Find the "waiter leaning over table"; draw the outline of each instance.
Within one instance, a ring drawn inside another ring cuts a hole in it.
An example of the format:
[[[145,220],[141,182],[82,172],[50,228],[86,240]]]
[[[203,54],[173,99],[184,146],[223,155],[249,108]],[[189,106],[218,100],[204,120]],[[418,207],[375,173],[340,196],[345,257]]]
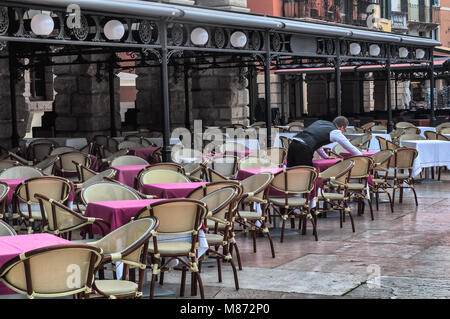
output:
[[[337,142],[344,148],[353,155],[363,155],[343,134],[349,123],[347,117],[341,116],[335,118],[332,122],[321,120],[316,121],[310,125],[303,131],[293,137],[288,150],[287,163],[287,167],[291,167],[300,165],[313,166],[312,160],[314,152],[317,151],[320,156],[326,159],[328,156],[321,147],[332,142]]]

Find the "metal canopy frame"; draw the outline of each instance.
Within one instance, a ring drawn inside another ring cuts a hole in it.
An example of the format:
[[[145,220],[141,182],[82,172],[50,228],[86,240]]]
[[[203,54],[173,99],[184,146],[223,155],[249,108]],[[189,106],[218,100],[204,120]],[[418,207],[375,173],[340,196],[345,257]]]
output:
[[[343,65],[380,64],[386,65],[386,77],[390,78],[390,65],[397,62],[414,63],[427,63],[433,68],[433,47],[441,45],[438,41],[371,30],[349,26],[308,22],[291,19],[197,7],[130,0],[0,0],[0,56],[9,43],[8,56],[10,63],[11,79],[20,80],[22,70],[32,68],[34,63],[43,63],[47,65],[63,65],[52,62],[52,57],[72,55],[76,57],[70,64],[85,63],[107,64],[110,81],[115,69],[127,69],[119,63],[135,61],[135,67],[161,67],[164,125],[164,138],[163,153],[165,160],[170,160],[169,136],[170,132],[168,73],[168,66],[182,67],[185,73],[192,69],[225,68],[246,68],[263,70],[265,75],[266,117],[267,128],[271,126],[270,71],[298,63],[332,63],[339,79]],[[50,11],[55,23],[55,31],[49,37],[38,37],[30,31],[30,20],[26,13],[30,10]],[[121,41],[110,41],[104,35],[102,26],[110,19],[117,19],[125,25],[126,33]],[[69,15],[66,8],[74,4],[81,8],[81,27],[69,29],[65,26]],[[190,39],[191,31],[199,26],[207,30],[209,38],[206,46],[195,46]],[[244,32],[248,40],[244,48],[236,48],[231,45],[230,37],[234,31]],[[105,61],[91,62],[84,59],[82,55],[110,53],[110,58]],[[307,41],[312,48],[308,51],[296,48],[294,41]],[[350,45],[356,42],[362,50],[356,55],[351,55]],[[380,49],[378,56],[371,56],[369,47],[374,44],[378,45]],[[117,57],[118,52],[132,52],[130,59],[123,60]],[[11,107],[13,111],[13,121],[16,113],[15,94],[11,94]],[[13,144],[18,142],[17,124],[13,123]],[[408,54],[403,59],[399,57],[399,48],[408,48]],[[418,48],[425,51],[425,57],[420,59],[416,56]],[[271,132],[267,131],[267,145],[271,145]],[[25,65],[20,61],[27,57],[31,62]],[[340,98],[337,98],[337,110],[340,115]],[[111,133],[115,135],[116,127],[111,123]],[[249,72],[241,72],[243,79]],[[11,80],[11,93],[15,88]],[[388,109],[392,108],[388,98]],[[429,72],[430,76],[434,77],[434,72]],[[111,115],[112,123],[115,116]]]

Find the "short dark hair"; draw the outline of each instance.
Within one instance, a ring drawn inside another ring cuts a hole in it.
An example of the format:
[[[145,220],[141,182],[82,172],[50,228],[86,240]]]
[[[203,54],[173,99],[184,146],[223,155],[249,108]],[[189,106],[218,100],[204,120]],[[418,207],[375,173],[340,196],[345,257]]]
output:
[[[347,118],[343,116],[337,116],[333,121],[336,127],[347,127],[349,124],[349,122]]]

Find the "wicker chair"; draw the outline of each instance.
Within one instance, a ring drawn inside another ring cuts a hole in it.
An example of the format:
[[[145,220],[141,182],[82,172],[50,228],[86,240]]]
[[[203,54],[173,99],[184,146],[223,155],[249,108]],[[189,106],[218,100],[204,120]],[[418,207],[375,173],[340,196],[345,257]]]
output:
[[[450,134],[450,127],[448,128],[442,128],[438,133],[442,135],[443,134]]]
[[[142,298],[144,278],[147,260],[147,253],[149,246],[149,240],[159,227],[159,223],[156,218],[148,217],[132,221],[115,230],[99,240],[89,244],[100,248],[103,252],[103,259],[99,268],[103,267],[114,262],[120,262],[124,264],[123,275],[121,279],[114,280],[96,279],[93,284],[93,289],[98,294],[88,296],[91,297],[115,298]],[[134,280],[134,274],[135,268],[139,270],[139,278],[137,284]],[[127,280],[126,276],[128,267],[130,270],[130,278]]]
[[[402,128],[398,128],[388,134],[391,136],[392,143],[397,143],[399,138],[403,133],[404,135],[404,129]]]
[[[22,165],[21,163],[15,160],[0,160],[0,171],[4,171],[3,170]]]
[[[99,170],[101,170],[106,167],[109,167],[114,159],[115,159],[122,156],[128,155],[129,151],[128,149],[123,149],[112,154],[105,158],[102,158],[101,161],[101,165],[99,168]]]
[[[133,141],[124,141],[118,144],[118,150],[126,149],[137,148],[143,148],[144,146],[143,144]]]
[[[37,201],[34,196],[37,193],[42,194],[58,202],[65,203],[68,199],[73,188],[71,183],[65,178],[53,176],[43,176],[28,179],[19,184],[14,193],[13,198],[13,220],[15,229],[20,230],[18,224],[22,223],[26,225],[28,233],[32,233],[36,230],[41,230],[41,227],[37,228],[37,222],[42,222],[42,217],[40,208]]]
[[[6,222],[10,221],[8,219],[7,212],[6,201],[10,188],[8,184],[1,182],[0,183],[0,221],[3,220],[7,221]]]
[[[150,165],[147,161],[137,156],[129,155],[122,155],[124,156],[119,156],[113,159],[111,162],[110,166],[114,166],[133,165]]]
[[[361,155],[359,156],[352,156],[346,159],[354,161],[354,165],[351,171],[350,179],[357,179],[357,182],[350,181],[348,184],[349,196],[351,198],[356,198],[358,201],[358,215],[362,215],[365,207],[364,200],[368,200],[371,215],[371,219],[374,220],[373,211],[369,192],[367,194],[367,188],[370,172],[373,166],[373,159],[370,157]]]
[[[417,149],[403,147],[394,151],[394,164],[392,167],[394,170],[394,172],[388,174],[388,179],[393,181],[392,189],[393,188],[392,198],[393,206],[395,203],[395,193],[396,189],[400,189],[400,195],[399,202],[402,203],[403,197],[403,189],[408,188],[412,189],[414,195],[416,207],[418,204],[417,195],[414,186],[414,179],[412,176],[413,165],[414,161],[418,154]],[[404,173],[404,171],[408,171],[408,173]]]
[[[206,204],[200,201],[191,199],[171,199],[157,202],[148,206],[143,209],[136,215],[136,219],[150,216],[158,219],[160,223],[158,230],[154,232],[153,242],[149,246],[148,252],[150,256],[151,260],[152,277],[150,285],[150,298],[154,298],[154,289],[158,274],[163,277],[164,272],[172,269],[169,264],[173,260],[178,260],[179,264],[177,268],[182,270],[182,280],[180,290],[180,295],[184,296],[184,284],[186,275],[186,271],[190,271],[192,275],[191,286],[191,294],[195,294],[196,290],[194,286],[199,285],[201,298],[204,299],[204,292],[200,274],[198,267],[198,234],[203,220],[207,214]],[[188,237],[190,242],[182,241],[164,241],[163,235]]]
[[[26,295],[30,300],[36,297],[43,298],[54,298],[68,296],[75,296],[79,298],[89,293],[94,279],[94,272],[102,260],[101,249],[89,245],[75,244],[66,244],[45,247],[29,251],[11,259],[0,268],[0,280],[9,288],[20,294]]]
[[[406,134],[402,134],[399,138],[399,141],[410,140],[425,140],[426,138],[418,134],[410,134],[404,133]]]
[[[42,172],[36,168],[27,166],[14,166],[16,167],[11,167],[4,170],[0,172],[0,179],[26,179],[34,177],[38,177],[43,176]]]
[[[61,176],[73,181],[78,182],[77,167],[74,163],[75,162],[79,163],[89,168],[91,164],[91,159],[89,155],[78,151],[74,151],[76,152],[72,152],[64,153],[59,155],[59,160],[55,162],[55,175]]]
[[[385,133],[387,131],[387,127],[382,125],[373,125],[375,126],[371,127],[371,133]]]
[[[0,237],[5,236],[16,236],[17,234],[13,227],[12,227],[6,222],[2,220],[0,220]]]
[[[58,160],[59,162],[59,156],[49,156],[44,160],[34,165],[34,167],[40,170],[44,175],[49,176],[53,175],[55,169],[55,165]]]
[[[98,173],[83,165],[75,161],[73,161],[73,163],[75,166],[77,170],[78,179],[80,183],[84,183],[85,181],[98,174]]]
[[[208,210],[207,219],[213,223],[214,223],[214,227],[208,228],[208,232],[204,235],[210,247],[214,247],[214,249],[209,248],[207,252],[200,258],[199,268],[201,272],[201,264],[204,256],[210,258],[216,259],[218,268],[218,281],[222,282],[222,269],[221,265],[222,261],[227,261],[231,264],[233,272],[236,290],[239,289],[238,277],[236,268],[230,251],[230,247],[235,241],[233,234],[233,222],[235,217],[237,202],[239,201],[239,197],[243,190],[237,185],[233,185],[218,189],[199,199],[202,202],[206,204]],[[222,253],[218,252],[221,247],[222,249]],[[219,228],[219,225],[223,225],[223,227]]]
[[[142,198],[137,191],[134,190],[130,187],[125,187],[124,185],[113,182],[105,181],[92,184],[82,189],[80,196],[82,204],[87,207],[90,202],[106,201],[125,200],[138,200]]]
[[[442,123],[440,125],[436,126],[436,131],[437,133],[441,133],[442,135],[441,130],[444,128],[450,128],[450,122],[446,122]]]
[[[226,156],[216,156],[206,163],[207,173],[208,177],[210,177],[209,168],[213,170],[226,178],[233,178],[237,172],[238,160],[237,156],[224,155]],[[208,181],[213,181],[212,177],[210,180]]]
[[[300,218],[304,221],[303,234],[306,232],[306,217],[310,215],[310,208],[309,195],[313,190],[315,181],[318,175],[316,169],[308,166],[298,166],[285,169],[275,175],[271,183],[271,187],[276,190],[284,193],[284,196],[280,197],[273,197],[269,196],[269,202],[273,209],[274,213],[277,213],[283,220],[282,225],[280,242],[283,242],[284,238],[284,232],[286,220],[289,218]],[[311,221],[313,225],[313,233],[317,242],[318,239],[315,222],[311,217]],[[300,214],[295,214],[295,209],[300,209]],[[305,197],[299,197],[299,195],[303,195]],[[299,226],[302,225],[300,221]]]
[[[54,148],[58,147],[58,144],[56,142],[47,140],[37,140],[30,143],[27,149],[27,159],[32,161],[36,163],[43,161],[51,152]]]
[[[384,138],[380,136],[377,136],[375,137],[379,143],[379,146],[380,150],[387,150],[388,148],[388,146],[386,142],[387,142],[387,139]]]
[[[362,129],[366,132],[370,132],[372,128],[373,127],[377,124],[374,122],[369,122],[365,124],[360,127]]]
[[[424,134],[427,140],[437,140],[437,135],[437,134],[439,134],[434,131],[425,131]]]
[[[88,218],[72,210],[68,207],[41,194],[35,194],[35,198],[39,203],[42,217],[43,231],[72,241],[72,231],[86,227],[90,228],[88,232],[93,239],[93,234],[92,227],[95,225],[100,229],[102,238],[110,227],[110,224],[100,218]],[[93,240],[85,240],[86,243]],[[76,241],[80,243],[82,241]]]
[[[360,149],[364,151],[368,151],[370,146],[371,138],[372,140],[372,135],[366,133],[366,134],[354,138],[350,140],[350,143]]]
[[[184,148],[177,145],[178,146],[176,146],[172,148],[171,157],[173,162],[181,164],[185,161],[182,159],[188,159],[193,162],[200,163],[203,161],[202,155],[204,155],[199,151],[194,149],[188,148]]]
[[[343,228],[343,221],[345,221],[345,215],[347,212],[350,218],[353,232],[355,232],[354,222],[349,205],[348,198],[349,200],[349,192],[348,188],[351,171],[355,163],[351,160],[344,160],[327,169],[319,174],[320,179],[323,187],[319,187],[317,198],[318,203],[313,217],[317,228],[317,217],[319,214],[326,213],[331,210],[338,210],[340,214],[340,228]],[[323,203],[322,209],[320,209],[320,204],[321,200]]]
[[[50,154],[52,156],[57,156],[65,153],[74,152],[78,152],[80,151],[73,147],[63,146],[62,146],[63,147],[58,147],[53,149]]]
[[[415,134],[419,135],[421,134],[421,130],[418,128],[414,127],[410,127],[408,128],[404,128],[403,130],[403,134],[401,135],[408,134]]]
[[[148,172],[154,170],[167,170],[176,172],[185,176],[183,167],[181,165],[174,163],[157,163],[146,167],[141,170],[140,171],[135,178],[135,182],[134,185],[137,190],[140,186],[139,182],[141,179],[142,175],[144,175]],[[185,180],[189,181],[191,180],[187,179]]]
[[[236,215],[235,223],[242,225],[244,230],[237,234],[242,234],[248,232],[248,231],[252,233],[253,241],[253,250],[256,254],[256,234],[259,233],[267,236],[271,248],[272,258],[275,258],[275,251],[271,235],[266,223],[267,218],[268,194],[270,185],[274,177],[272,173],[265,172],[253,175],[241,181],[243,192],[240,203],[244,205],[244,209],[239,209]],[[261,214],[255,211],[255,205],[261,205]]]
[[[413,124],[409,122],[399,122],[395,124],[395,127],[398,128],[403,128],[401,129],[408,128],[414,127],[413,128],[417,127]]]
[[[176,171],[167,169],[154,169],[146,171],[139,173],[139,178],[137,181],[137,189],[139,189],[145,184],[168,183],[186,183],[191,182],[188,177]]]
[[[287,152],[289,148],[289,146],[292,141],[293,140],[289,138],[284,136],[279,136],[279,138],[281,142],[282,146],[286,151]]]
[[[272,162],[269,158],[265,157],[256,157],[250,156],[240,160],[238,165],[240,170],[241,169],[250,169],[271,168],[275,168],[279,167],[279,165]]]
[[[185,174],[191,181],[196,182],[202,182],[205,180],[206,176],[204,166],[200,164],[202,163],[193,162],[183,166],[183,171],[184,169]]]
[[[106,136],[102,135],[98,135],[93,138],[94,148],[94,152],[100,157],[104,159],[105,158],[109,157],[120,150],[118,148],[119,142],[113,138]]]
[[[387,173],[389,172],[390,164],[395,151],[386,149],[376,153],[371,156],[374,162],[373,167],[373,185],[370,184],[371,192],[375,194],[376,200],[376,208],[378,212],[379,206],[379,196],[380,190],[387,194],[388,196],[391,208],[391,212],[393,213],[393,204],[391,196],[387,189],[392,187],[388,182],[388,177]]]

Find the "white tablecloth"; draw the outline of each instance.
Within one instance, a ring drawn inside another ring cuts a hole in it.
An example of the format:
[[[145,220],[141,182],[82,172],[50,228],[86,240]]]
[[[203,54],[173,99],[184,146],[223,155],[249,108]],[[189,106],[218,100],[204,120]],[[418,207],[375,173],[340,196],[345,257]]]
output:
[[[413,177],[419,175],[423,168],[432,167],[445,166],[450,169],[450,142],[446,141],[430,140],[417,140],[412,141],[400,141],[400,145],[402,146],[414,148],[418,151],[418,155],[414,162],[413,171]]]
[[[280,136],[283,136],[291,139],[291,138],[295,136],[298,132],[294,132],[296,133],[278,133],[275,137],[275,138],[272,143],[273,147],[282,147],[282,142],[281,144]]]

